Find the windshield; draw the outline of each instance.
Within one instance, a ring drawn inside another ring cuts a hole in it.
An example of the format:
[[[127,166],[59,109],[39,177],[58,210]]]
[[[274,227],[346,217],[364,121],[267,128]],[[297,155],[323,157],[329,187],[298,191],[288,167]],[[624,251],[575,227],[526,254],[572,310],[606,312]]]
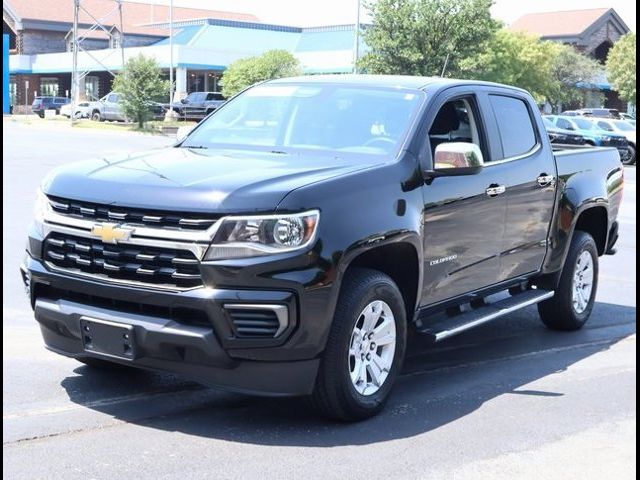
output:
[[[635,131],[635,127],[629,123],[625,121],[617,121],[612,123],[620,130],[623,131]]]
[[[285,84],[281,83],[263,85],[252,88],[226,104],[199,126],[181,146],[188,147],[268,148],[283,154],[289,149],[307,149],[384,155],[395,152],[399,147],[416,113],[423,94],[422,91],[344,86],[340,85]]]
[[[547,118],[542,116],[543,122],[546,128],[556,128],[554,124]]]
[[[584,130],[592,130],[594,129],[594,125],[588,120],[577,118],[573,118],[572,121],[576,124],[579,129]]]

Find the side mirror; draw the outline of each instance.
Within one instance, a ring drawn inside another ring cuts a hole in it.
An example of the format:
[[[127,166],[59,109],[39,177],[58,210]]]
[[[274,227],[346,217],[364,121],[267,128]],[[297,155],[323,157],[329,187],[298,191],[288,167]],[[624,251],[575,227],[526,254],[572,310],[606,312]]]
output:
[[[183,140],[190,134],[194,127],[192,126],[182,126],[177,129],[176,136],[177,141],[179,142]]]
[[[478,145],[472,143],[462,142],[454,142],[450,143],[442,143],[436,147],[434,158],[434,169],[425,173],[428,178],[433,178],[441,176],[455,176],[470,175],[478,173],[482,168],[484,164],[482,153]]]
[[[186,104],[187,102],[186,98],[182,98],[180,101],[181,104]]]

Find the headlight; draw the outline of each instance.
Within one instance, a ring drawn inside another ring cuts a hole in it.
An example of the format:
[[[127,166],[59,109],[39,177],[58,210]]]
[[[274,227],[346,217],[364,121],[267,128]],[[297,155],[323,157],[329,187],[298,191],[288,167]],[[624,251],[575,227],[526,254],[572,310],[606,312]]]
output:
[[[317,210],[295,214],[256,216],[229,217],[224,218],[205,256],[205,260],[212,260],[253,257],[297,250],[302,249],[307,246],[314,240],[320,215]]]

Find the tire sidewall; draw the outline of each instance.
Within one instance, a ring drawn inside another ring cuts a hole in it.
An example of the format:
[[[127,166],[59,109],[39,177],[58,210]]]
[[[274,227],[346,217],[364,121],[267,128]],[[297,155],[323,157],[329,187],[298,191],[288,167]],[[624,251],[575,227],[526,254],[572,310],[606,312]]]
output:
[[[573,317],[573,321],[577,324],[581,325],[585,323],[591,314],[595,303],[595,297],[597,293],[599,268],[598,261],[598,252],[593,238],[589,235],[582,232],[575,232],[580,235],[574,247],[571,250],[566,267],[568,267],[563,276],[563,286],[566,290],[564,301],[568,302],[568,307],[567,311],[570,311]],[[576,312],[573,306],[573,279],[577,261],[581,254],[586,251],[591,255],[593,267],[593,279],[592,288],[587,308],[581,313]]]
[[[391,390],[402,367],[406,346],[406,320],[405,307],[397,287],[391,281],[378,280],[371,283],[356,304],[350,306],[347,319],[343,319],[342,331],[337,353],[340,357],[339,366],[340,384],[348,401],[354,408],[366,411],[376,411],[382,407]],[[393,364],[385,381],[380,389],[376,393],[364,396],[357,392],[351,380],[349,371],[348,354],[353,329],[361,313],[367,305],[376,300],[382,300],[388,304],[394,315],[396,330],[396,343]]]

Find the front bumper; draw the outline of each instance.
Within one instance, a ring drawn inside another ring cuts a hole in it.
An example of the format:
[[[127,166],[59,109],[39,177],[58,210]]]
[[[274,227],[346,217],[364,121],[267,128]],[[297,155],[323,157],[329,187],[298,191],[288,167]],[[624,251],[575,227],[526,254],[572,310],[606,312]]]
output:
[[[288,341],[297,329],[298,303],[295,293],[287,291],[198,288],[178,293],[113,285],[65,275],[48,270],[39,260],[27,255],[22,272],[47,349],[72,357],[96,357],[137,367],[176,373],[205,384],[253,394],[274,395],[306,395],[312,392],[319,364],[319,358],[298,359],[293,353],[288,359]],[[276,304],[286,306],[290,317],[287,327],[278,338],[266,343],[234,338],[224,308],[228,304]],[[133,326],[137,355],[132,359],[107,357],[84,349],[80,324],[82,318],[96,319]],[[277,350],[277,360],[269,361],[249,359],[260,356],[251,353],[260,350]],[[197,316],[189,312],[202,312],[202,320],[193,321]],[[178,321],[173,312],[183,312]]]

